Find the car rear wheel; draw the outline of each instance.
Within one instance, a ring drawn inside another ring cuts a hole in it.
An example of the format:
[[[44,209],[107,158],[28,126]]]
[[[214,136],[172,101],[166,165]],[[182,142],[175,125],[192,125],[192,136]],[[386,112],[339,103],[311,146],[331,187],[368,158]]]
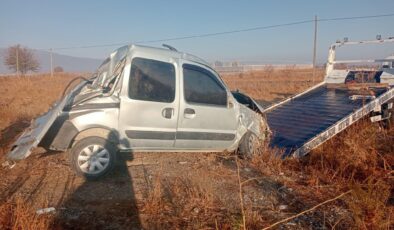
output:
[[[88,137],[79,141],[75,144],[71,150],[71,164],[73,168],[78,175],[86,177],[88,179],[96,179],[103,176],[110,171],[113,167],[115,163],[116,152],[116,148],[113,144],[106,140],[100,137]]]
[[[242,139],[240,144],[239,147],[239,152],[243,158],[250,158],[255,155],[258,154],[259,144],[259,139],[255,134],[251,132],[247,132]]]

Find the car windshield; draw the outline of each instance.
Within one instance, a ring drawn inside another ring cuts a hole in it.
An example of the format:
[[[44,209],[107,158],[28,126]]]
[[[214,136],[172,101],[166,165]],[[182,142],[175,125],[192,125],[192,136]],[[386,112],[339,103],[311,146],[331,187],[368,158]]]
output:
[[[102,86],[103,84],[103,82],[108,73],[109,70],[110,58],[108,58],[103,61],[103,62],[99,67],[95,73],[94,76],[94,80],[92,84],[92,88],[97,88]]]
[[[122,63],[125,58],[127,54],[128,48],[128,46],[124,46],[111,53],[110,57],[106,58],[96,71],[93,77],[94,79],[92,83],[91,88],[97,89],[98,88],[102,88],[107,86],[109,82],[112,82],[114,78],[118,75],[118,71],[120,63]]]

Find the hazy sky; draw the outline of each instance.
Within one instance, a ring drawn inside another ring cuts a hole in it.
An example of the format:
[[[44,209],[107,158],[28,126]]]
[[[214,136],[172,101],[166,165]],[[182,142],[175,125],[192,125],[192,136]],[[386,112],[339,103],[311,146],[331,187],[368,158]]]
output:
[[[33,48],[67,47],[150,40],[241,29],[313,19],[315,13],[320,18],[345,17],[394,13],[394,0],[336,0],[324,1],[308,0],[223,1],[204,0],[194,1],[141,1],[78,1],[72,0],[56,1],[0,0],[0,48],[18,43]],[[294,26],[211,37],[166,42],[178,49],[197,55],[209,61],[216,60],[264,61],[266,62],[297,63],[312,62],[313,23],[294,25]],[[345,37],[351,40],[374,39],[378,33],[385,37],[394,36],[393,17],[335,22],[320,22],[318,32],[318,55],[320,62],[325,60],[329,44]],[[102,58],[117,47],[106,47],[102,48],[59,50],[54,52],[76,56]],[[394,52],[394,45],[375,53],[366,53],[377,56],[388,55]],[[162,43],[151,43],[152,46],[160,46]]]

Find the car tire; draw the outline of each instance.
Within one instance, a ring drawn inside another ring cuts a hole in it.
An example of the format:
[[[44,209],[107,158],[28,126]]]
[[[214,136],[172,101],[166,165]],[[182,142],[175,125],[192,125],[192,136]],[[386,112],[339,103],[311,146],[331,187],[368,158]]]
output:
[[[244,158],[250,159],[251,158],[255,155],[258,154],[259,140],[257,136],[253,133],[251,132],[247,132],[243,137],[239,146],[239,151],[240,155]]]
[[[73,168],[77,175],[82,176],[88,179],[97,179],[103,176],[113,169],[116,161],[116,155],[117,149],[112,143],[105,139],[100,137],[87,137],[79,141],[72,147],[71,152],[71,164]]]

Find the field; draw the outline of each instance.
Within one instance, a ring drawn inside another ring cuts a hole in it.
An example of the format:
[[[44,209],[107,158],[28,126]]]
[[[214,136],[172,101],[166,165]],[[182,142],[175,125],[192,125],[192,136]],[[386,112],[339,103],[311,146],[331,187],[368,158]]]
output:
[[[48,152],[39,148],[27,159],[18,163],[12,169],[0,167],[0,229],[265,229],[392,229],[394,221],[394,127],[383,128],[380,124],[362,120],[321,146],[303,159],[278,159],[274,154],[281,150],[264,147],[259,155],[250,160],[240,159],[231,153],[133,153],[121,155],[115,171],[99,181],[88,181],[74,175],[69,165],[67,152],[63,153]],[[77,75],[73,74],[59,74],[52,78],[47,75],[17,78],[12,76],[0,78],[0,155],[2,159],[12,143],[33,118],[46,111],[53,102],[60,97],[66,84]],[[231,89],[238,89],[267,104],[277,101],[304,90],[322,80],[323,70],[318,69],[314,80],[312,69],[277,69],[267,68],[266,70],[239,74],[224,74],[223,79]],[[39,215],[35,211],[52,206],[57,211]]]

